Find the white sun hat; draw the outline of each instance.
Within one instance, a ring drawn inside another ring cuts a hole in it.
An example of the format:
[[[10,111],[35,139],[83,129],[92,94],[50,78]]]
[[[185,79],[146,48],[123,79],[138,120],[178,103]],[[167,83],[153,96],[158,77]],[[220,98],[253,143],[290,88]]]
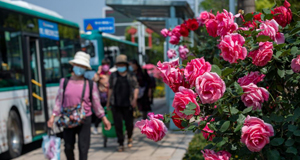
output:
[[[91,69],[90,62],[90,55],[82,51],[80,51],[76,52],[76,53],[73,60],[70,60],[69,62],[71,65],[76,64],[85,66],[89,68],[90,69]]]

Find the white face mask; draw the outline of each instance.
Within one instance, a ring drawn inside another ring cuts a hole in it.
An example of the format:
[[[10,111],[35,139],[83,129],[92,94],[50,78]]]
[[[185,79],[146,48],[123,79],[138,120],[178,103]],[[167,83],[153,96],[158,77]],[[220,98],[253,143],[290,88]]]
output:
[[[85,73],[86,69],[78,66],[74,66],[73,69],[75,75],[80,76],[81,76]]]

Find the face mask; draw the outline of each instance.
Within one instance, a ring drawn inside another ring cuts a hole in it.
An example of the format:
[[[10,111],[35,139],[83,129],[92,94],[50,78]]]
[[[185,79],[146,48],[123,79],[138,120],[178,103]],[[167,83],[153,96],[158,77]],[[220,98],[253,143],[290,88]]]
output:
[[[104,65],[103,64],[102,69],[104,72],[108,72],[109,70],[109,66],[108,65]]]
[[[134,71],[132,67],[133,66],[129,66],[129,71]]]
[[[77,67],[79,66],[75,66],[74,65],[73,70],[75,74],[75,75],[80,76],[82,76],[86,70],[85,68]]]
[[[120,72],[121,73],[126,71],[127,69],[126,65],[125,67],[117,67],[118,72]]]

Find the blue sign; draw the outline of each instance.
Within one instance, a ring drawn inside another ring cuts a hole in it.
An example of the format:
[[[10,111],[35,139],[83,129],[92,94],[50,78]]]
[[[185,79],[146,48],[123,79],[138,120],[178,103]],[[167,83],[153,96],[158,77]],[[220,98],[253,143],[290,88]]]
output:
[[[84,28],[85,32],[93,30],[96,30],[107,33],[113,33],[115,32],[114,19],[113,17],[108,17],[110,18],[106,18],[90,19],[84,19]]]
[[[49,22],[44,20],[38,19],[39,27],[39,33],[40,37],[48,38],[51,39],[55,40],[59,40],[59,38],[58,25],[55,23]]]

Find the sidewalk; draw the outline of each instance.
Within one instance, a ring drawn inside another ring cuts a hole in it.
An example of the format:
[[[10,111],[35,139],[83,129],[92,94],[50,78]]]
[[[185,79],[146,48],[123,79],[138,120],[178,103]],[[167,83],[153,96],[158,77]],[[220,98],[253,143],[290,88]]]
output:
[[[91,144],[89,152],[89,160],[181,160],[185,153],[189,143],[193,137],[193,133],[186,133],[179,131],[169,131],[165,138],[159,142],[154,142],[146,138],[146,136],[141,134],[138,128],[134,128],[133,144],[133,148],[126,148],[124,152],[117,152],[116,149],[118,145],[116,138],[108,139],[107,148],[103,148],[103,139],[101,135],[91,135]],[[41,160],[45,159],[42,153],[42,149],[38,149],[26,154],[19,157],[14,160]],[[155,99],[155,106],[153,109],[155,113],[166,113],[163,111],[165,103],[165,99]],[[61,160],[66,160],[63,150],[64,148],[62,143],[61,150]],[[78,151],[77,144],[75,144],[75,158],[78,160]]]

